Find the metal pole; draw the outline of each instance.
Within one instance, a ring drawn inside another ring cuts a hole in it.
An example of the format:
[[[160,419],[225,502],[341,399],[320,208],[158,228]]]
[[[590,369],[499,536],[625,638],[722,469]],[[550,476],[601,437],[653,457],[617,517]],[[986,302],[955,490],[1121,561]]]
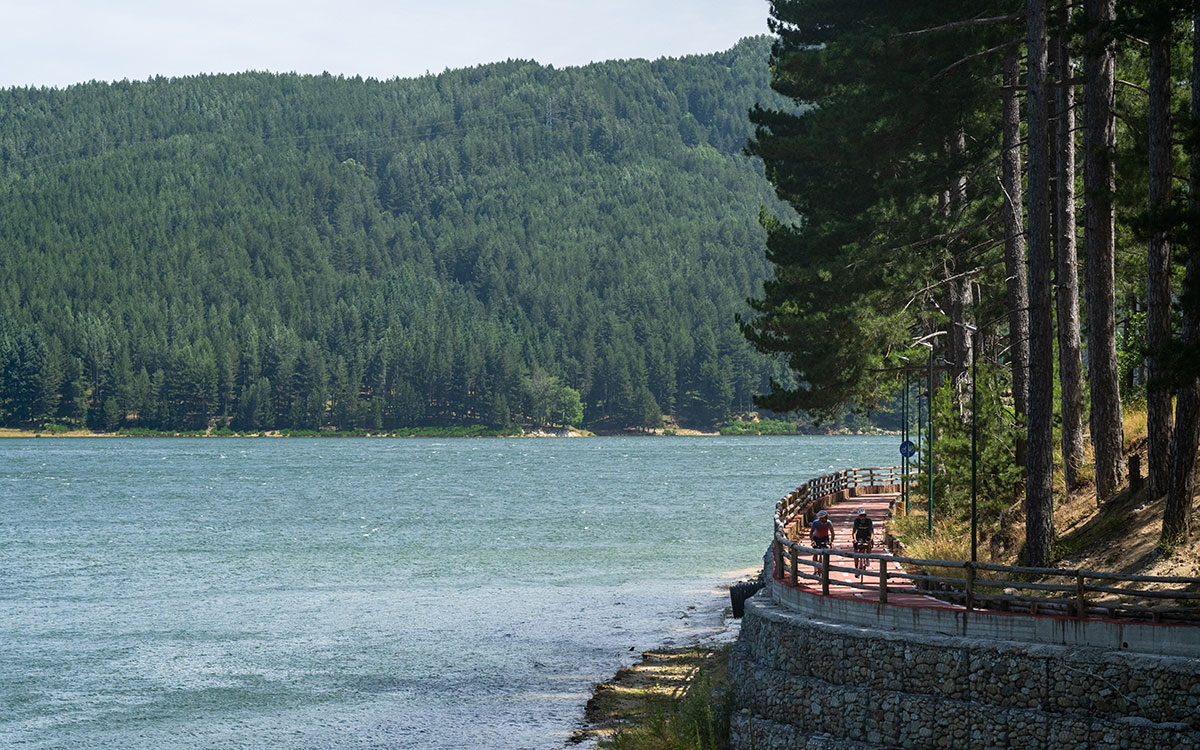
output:
[[[925,454],[925,449],[923,441],[923,434],[924,416],[920,390],[920,376],[918,373],[917,378],[917,388],[918,392],[915,399],[918,413],[917,416],[917,427],[918,437],[917,444],[918,454],[916,462],[916,466],[919,473]]]
[[[902,412],[903,416],[902,439],[902,445],[907,445],[909,438],[909,421],[908,408],[909,386],[909,373],[907,369],[905,371],[905,383]],[[908,473],[909,459],[907,452],[902,457],[902,494],[905,516],[908,512]]]
[[[971,422],[972,426],[971,447],[972,460],[971,481],[971,562],[977,562],[977,465],[978,461],[977,450],[977,425],[978,419],[977,396],[978,329],[972,330],[972,405]]]
[[[927,417],[929,421],[927,433],[928,443],[927,469],[928,477],[928,534],[932,537],[933,499],[933,444],[934,440],[933,419],[933,405],[932,400],[934,396],[933,375],[933,349],[931,345],[929,349],[928,368]]]

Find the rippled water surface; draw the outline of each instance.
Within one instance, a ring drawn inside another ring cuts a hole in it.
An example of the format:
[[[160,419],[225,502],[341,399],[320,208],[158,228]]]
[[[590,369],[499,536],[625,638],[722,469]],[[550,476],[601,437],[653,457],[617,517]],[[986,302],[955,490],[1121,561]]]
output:
[[[739,570],[760,565],[775,500],[808,477],[841,468],[894,464],[895,438],[742,438],[477,440],[359,439],[21,439],[0,441],[0,745],[37,748],[561,748],[578,723],[591,687],[645,648],[689,641],[715,628],[726,593],[715,588]]]

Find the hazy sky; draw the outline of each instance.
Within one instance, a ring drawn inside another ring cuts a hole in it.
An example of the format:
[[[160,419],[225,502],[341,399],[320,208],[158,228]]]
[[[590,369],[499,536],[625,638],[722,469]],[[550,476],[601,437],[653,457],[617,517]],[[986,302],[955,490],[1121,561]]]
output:
[[[62,86],[93,80],[142,80],[155,75],[173,76],[250,70],[357,75],[381,79],[406,77],[511,58],[530,59],[560,67],[616,58],[675,56],[728,49],[742,37],[766,33],[768,0],[78,0],[0,0],[0,86]]]

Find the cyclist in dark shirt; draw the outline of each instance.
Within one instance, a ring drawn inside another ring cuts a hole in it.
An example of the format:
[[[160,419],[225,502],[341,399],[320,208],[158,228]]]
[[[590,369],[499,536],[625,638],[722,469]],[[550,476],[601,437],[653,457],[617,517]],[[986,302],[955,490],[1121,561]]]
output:
[[[852,529],[854,550],[857,552],[869,552],[873,545],[873,523],[867,514],[865,509],[860,508],[857,512]]]

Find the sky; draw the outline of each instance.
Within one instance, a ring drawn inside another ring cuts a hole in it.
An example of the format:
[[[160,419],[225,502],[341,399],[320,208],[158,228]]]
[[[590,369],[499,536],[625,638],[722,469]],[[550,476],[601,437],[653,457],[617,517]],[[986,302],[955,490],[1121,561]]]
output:
[[[0,86],[66,86],[87,81],[142,80],[159,75],[168,77],[253,70],[372,77],[377,79],[404,78],[508,59],[530,59],[560,68],[611,59],[672,57],[725,50],[744,37],[767,33],[768,0],[332,0],[0,0]]]

